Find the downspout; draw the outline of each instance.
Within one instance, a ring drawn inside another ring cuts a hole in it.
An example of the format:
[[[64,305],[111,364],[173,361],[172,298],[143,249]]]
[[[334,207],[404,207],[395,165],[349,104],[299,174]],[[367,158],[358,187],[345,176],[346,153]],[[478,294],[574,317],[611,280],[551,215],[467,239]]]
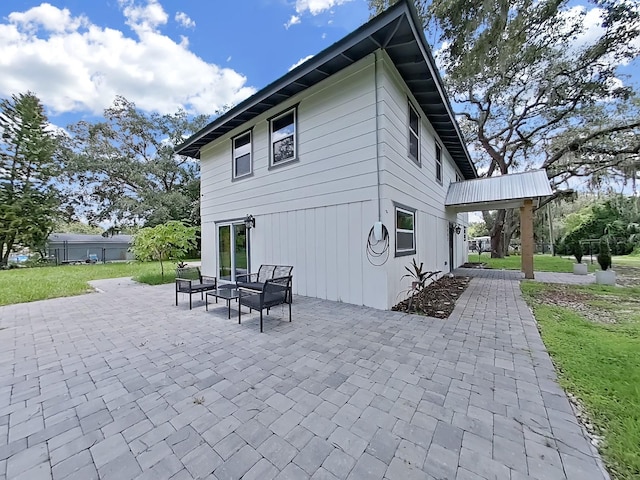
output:
[[[378,211],[378,221],[382,222],[381,209],[381,202],[380,157],[379,128],[379,116],[378,93],[378,64],[380,49],[374,51],[374,85],[375,107],[375,132],[376,152],[377,174],[377,189]]]

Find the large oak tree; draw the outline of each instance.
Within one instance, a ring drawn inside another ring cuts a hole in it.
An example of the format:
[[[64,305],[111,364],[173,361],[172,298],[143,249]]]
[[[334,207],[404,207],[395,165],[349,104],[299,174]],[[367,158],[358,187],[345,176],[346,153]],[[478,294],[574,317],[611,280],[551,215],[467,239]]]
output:
[[[586,177],[597,182],[605,176],[615,174],[634,179],[638,176],[640,144],[640,109],[633,90],[619,70],[639,55],[640,7],[637,0],[596,0],[591,11],[562,0],[415,0],[416,7],[428,31],[439,34],[438,59],[450,94],[459,111],[459,119],[477,165],[488,177],[533,168],[545,168],[553,185],[559,189],[571,185],[571,178]],[[493,256],[503,256],[518,216],[503,210],[494,215],[484,215],[491,230]],[[369,0],[372,11],[381,12],[396,0]],[[596,16],[597,24],[588,24]]]
[[[123,225],[159,225],[171,220],[186,221],[192,224],[199,224],[199,197],[200,191],[199,164],[191,159],[174,153],[174,147],[207,123],[207,116],[191,118],[182,110],[174,114],[145,113],[136,108],[135,104],[118,95],[111,107],[104,110],[104,120],[94,123],[83,121],[69,127],[70,133],[67,158],[68,173],[72,181],[72,194],[77,196],[80,205],[86,206],[85,215],[93,222],[108,221]]]

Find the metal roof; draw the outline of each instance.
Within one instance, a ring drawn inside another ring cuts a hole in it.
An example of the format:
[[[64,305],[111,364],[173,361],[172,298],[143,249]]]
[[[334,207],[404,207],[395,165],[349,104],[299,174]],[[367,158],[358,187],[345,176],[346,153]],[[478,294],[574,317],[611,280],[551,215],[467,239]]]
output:
[[[545,170],[535,170],[525,172],[451,183],[448,190],[445,202],[445,207],[450,207],[458,211],[468,211],[491,210],[503,208],[513,208],[521,206],[525,199],[532,199],[536,201],[553,194],[548,177]]]
[[[321,52],[217,118],[176,148],[176,153],[199,159],[202,147],[286,100],[369,55],[379,49],[385,50],[465,178],[470,179],[478,176],[469,155],[429,47],[425,39],[413,2],[405,0],[400,1],[347,36]]]
[[[132,235],[117,235],[106,237],[101,236],[103,235],[83,234],[61,233],[51,233],[48,238],[48,243],[58,243],[67,242],[72,244],[87,243],[98,243],[121,244],[130,244],[132,240]]]

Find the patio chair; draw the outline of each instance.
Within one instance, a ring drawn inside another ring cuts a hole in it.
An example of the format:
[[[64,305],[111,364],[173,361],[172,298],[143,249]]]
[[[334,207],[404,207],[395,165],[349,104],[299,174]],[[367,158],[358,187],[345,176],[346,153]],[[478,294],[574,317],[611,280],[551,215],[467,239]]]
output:
[[[175,295],[176,307],[178,304],[178,293],[184,293],[189,295],[189,309],[192,310],[192,295],[195,293],[200,293],[203,300],[204,298],[204,292],[217,289],[217,279],[214,277],[203,275],[198,267],[189,267],[185,268],[176,268],[176,274],[175,285],[176,291]]]
[[[267,280],[277,278],[290,277],[294,266],[278,265],[266,265],[262,264],[257,273],[251,273],[236,276],[236,284],[238,288],[242,288],[246,290],[251,290],[257,292],[261,292]]]
[[[241,324],[241,312],[242,306],[248,307],[250,311],[255,310],[260,311],[260,332],[263,333],[263,310],[266,309],[269,315],[269,309],[275,306],[283,304],[288,304],[289,312],[289,320],[291,323],[291,286],[292,276],[286,276],[277,278],[267,279],[263,285],[262,291],[257,292],[240,288],[238,300],[238,323]]]

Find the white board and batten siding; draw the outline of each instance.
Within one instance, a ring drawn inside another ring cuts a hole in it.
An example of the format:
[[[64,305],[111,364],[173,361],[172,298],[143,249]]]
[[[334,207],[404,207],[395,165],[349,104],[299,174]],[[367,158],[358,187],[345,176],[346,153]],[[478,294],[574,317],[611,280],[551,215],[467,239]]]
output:
[[[350,303],[387,308],[386,302],[380,301],[380,288],[386,288],[385,272],[370,265],[366,258],[366,237],[377,216],[377,167],[376,158],[374,70],[372,55],[283,103],[240,128],[204,147],[201,152],[201,209],[203,238],[202,261],[204,274],[217,273],[217,224],[252,214],[256,220],[256,227],[250,231],[251,269],[255,272],[261,263],[293,265],[294,293]],[[269,118],[297,104],[297,161],[269,169]],[[232,162],[231,139],[251,127],[252,131],[253,175],[232,182]]]
[[[449,222],[465,226],[467,222],[467,216],[445,211],[444,203],[449,183],[456,180],[457,167],[426,117],[387,55],[383,53],[379,64],[378,89],[381,166],[381,186],[383,210],[383,221],[389,230],[391,238],[389,261],[387,265],[389,287],[387,303],[389,308],[399,301],[410,285],[410,279],[401,277],[407,273],[404,268],[415,258],[418,265],[423,261],[425,270],[447,272],[467,261],[462,232],[454,237],[454,265],[449,264]],[[394,202],[416,210],[416,255],[395,257],[395,209]],[[409,100],[420,117],[419,145],[420,149],[420,166],[410,158],[408,152],[408,104]],[[442,184],[436,180],[435,142],[442,147]]]

